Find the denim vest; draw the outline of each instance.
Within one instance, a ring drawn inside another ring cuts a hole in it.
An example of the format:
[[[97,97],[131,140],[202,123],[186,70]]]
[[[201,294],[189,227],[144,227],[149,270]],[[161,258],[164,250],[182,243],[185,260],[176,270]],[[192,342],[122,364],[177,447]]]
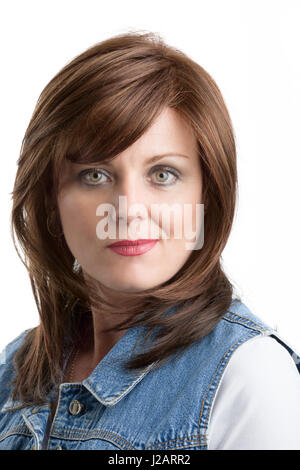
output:
[[[143,338],[146,331],[144,326],[130,328],[99,363],[88,378],[79,383],[63,383],[59,385],[59,400],[49,437],[46,432],[50,409],[48,400],[43,406],[25,406],[20,402],[13,402],[10,396],[11,391],[9,385],[14,373],[12,363],[13,355],[20,346],[28,329],[7,345],[0,358],[0,449],[38,450],[42,449],[99,450],[166,450],[170,449],[207,450],[208,427],[215,395],[226,366],[235,350],[243,343],[258,335],[271,335],[287,349],[294,359],[300,374],[300,359],[278,335],[276,331],[265,324],[248,309],[244,303],[234,299],[226,313],[211,332],[203,338],[189,346],[181,355],[173,355],[157,369],[153,369],[155,362],[142,371],[126,371],[121,364],[135,353],[143,351]],[[49,394],[49,401],[55,397],[56,389]]]

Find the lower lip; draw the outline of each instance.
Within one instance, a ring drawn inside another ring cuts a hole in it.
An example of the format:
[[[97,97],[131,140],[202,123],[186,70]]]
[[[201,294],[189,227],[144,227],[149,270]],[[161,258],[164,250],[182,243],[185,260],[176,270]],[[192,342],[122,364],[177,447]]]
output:
[[[133,245],[111,246],[107,247],[109,248],[113,251],[123,256],[134,256],[141,255],[151,250],[156,244],[158,240],[155,240],[150,242],[138,245]]]

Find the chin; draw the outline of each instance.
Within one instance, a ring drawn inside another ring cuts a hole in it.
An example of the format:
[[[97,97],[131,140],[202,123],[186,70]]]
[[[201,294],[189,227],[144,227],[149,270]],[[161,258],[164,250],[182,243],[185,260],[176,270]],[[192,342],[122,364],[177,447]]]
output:
[[[149,281],[148,283],[141,283],[139,279],[139,281],[135,280],[130,281],[130,280],[127,275],[126,282],[124,282],[124,279],[119,281],[115,280],[111,280],[107,283],[102,283],[105,285],[109,288],[118,291],[128,292],[128,293],[132,292],[132,293],[154,288],[158,285],[157,282],[152,281],[154,282]]]
[[[113,287],[111,284],[110,288],[117,291],[121,291],[131,293],[129,292],[135,293],[133,292],[138,292],[155,287],[152,285],[143,285],[143,286],[136,284],[127,284],[125,285],[121,284],[117,284],[119,285],[114,284]]]

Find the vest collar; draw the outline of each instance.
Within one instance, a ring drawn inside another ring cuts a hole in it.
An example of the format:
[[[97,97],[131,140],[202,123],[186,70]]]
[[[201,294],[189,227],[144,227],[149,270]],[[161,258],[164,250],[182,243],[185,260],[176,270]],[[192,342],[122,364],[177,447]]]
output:
[[[146,347],[145,340],[146,334],[149,328],[142,325],[138,325],[128,329],[125,333],[98,364],[88,378],[79,383],[92,393],[95,398],[105,406],[114,406],[136,386],[154,366],[159,361],[155,361],[143,369],[128,371],[124,368],[124,364],[135,355],[145,352],[151,347],[151,343],[157,332],[158,327],[154,328],[149,339],[148,338]],[[28,407],[20,401],[13,401],[10,395],[1,410],[2,412],[11,411]],[[171,315],[177,310],[177,306],[173,306],[166,311],[165,315]],[[67,361],[69,354],[65,354],[65,366]],[[45,404],[38,407],[49,406],[46,402]],[[53,395],[53,389],[48,396]]]
[[[135,387],[155,365],[157,361],[155,361],[145,368],[137,370],[129,371],[124,368],[124,364],[136,354],[146,351],[145,344],[145,338],[147,330],[144,326],[138,325],[127,330],[117,343],[111,349],[103,359],[99,363],[89,377],[82,382],[85,387],[105,406],[113,406],[117,403]]]

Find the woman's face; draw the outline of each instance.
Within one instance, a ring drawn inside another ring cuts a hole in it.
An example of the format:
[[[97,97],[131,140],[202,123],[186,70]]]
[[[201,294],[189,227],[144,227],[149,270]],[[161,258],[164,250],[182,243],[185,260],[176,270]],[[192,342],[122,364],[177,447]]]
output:
[[[60,178],[60,186],[58,196],[58,207],[65,238],[70,250],[81,266],[83,271],[106,287],[116,290],[130,292],[153,288],[167,281],[180,270],[192,252],[187,246],[187,242],[192,243],[196,238],[186,238],[185,234],[192,230],[196,234],[196,204],[202,203],[202,176],[197,147],[197,141],[190,128],[182,118],[172,108],[165,108],[148,131],[131,146],[121,153],[111,162],[95,164],[79,164],[66,161]],[[108,245],[124,239],[130,240],[143,239],[158,239],[153,247],[142,254],[126,256],[110,249]],[[187,222],[184,218],[184,204],[189,205],[193,215],[192,220]],[[101,204],[108,204],[115,209],[115,214],[101,211]],[[111,224],[105,226],[113,238],[104,238],[102,227],[105,220]],[[139,212],[129,212],[133,204],[140,204],[144,209]],[[118,227],[120,221],[128,231],[124,236],[120,235]],[[166,153],[173,154],[150,162],[154,156]],[[156,205],[165,204],[160,214],[152,208]],[[182,232],[175,232],[174,223],[181,224]],[[122,196],[128,208],[119,203],[119,196]],[[175,203],[179,212],[173,214],[171,208]],[[170,217],[163,217],[169,211]],[[110,231],[114,225],[116,232]]]

